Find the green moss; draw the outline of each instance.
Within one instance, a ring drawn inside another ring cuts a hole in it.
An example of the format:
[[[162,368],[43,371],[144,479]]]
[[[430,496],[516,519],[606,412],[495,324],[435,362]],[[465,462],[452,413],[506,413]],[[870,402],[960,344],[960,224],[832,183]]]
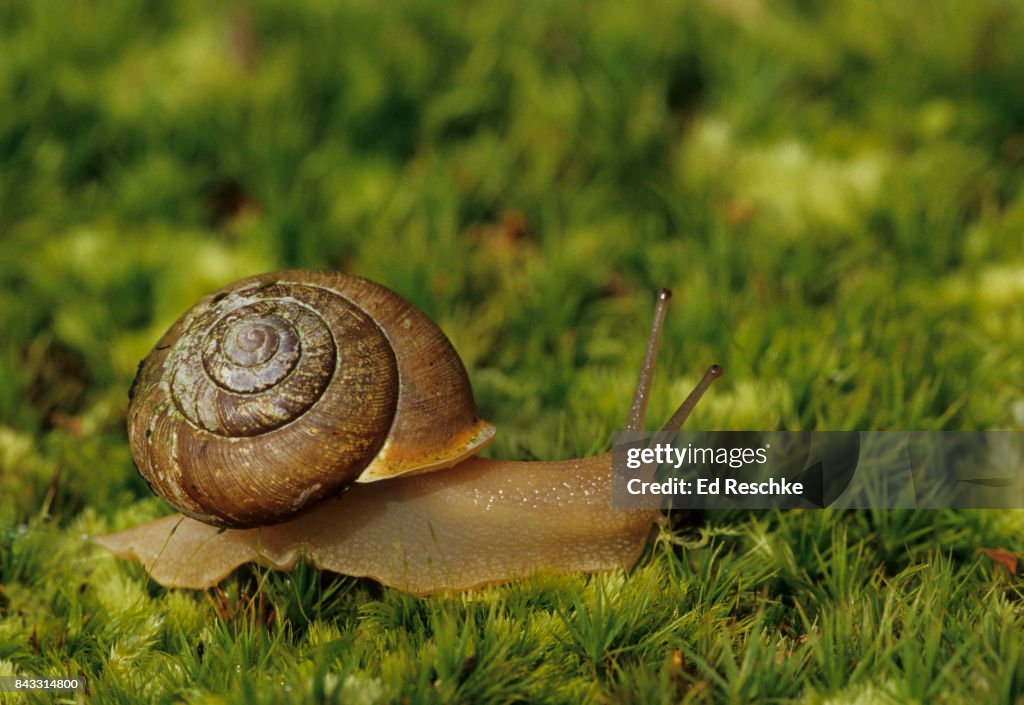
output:
[[[643,7],[608,1],[459,3],[443,11],[426,2],[256,2],[217,9],[191,1],[162,9],[132,0],[80,4],[40,1],[0,5],[0,492],[0,673],[87,675],[91,701],[108,703],[461,702],[1017,702],[1024,692],[1019,580],[974,549],[1024,550],[1017,512],[715,512],[658,537],[629,574],[551,577],[427,600],[303,567],[288,576],[248,567],[207,593],[163,591],[141,569],[91,548],[86,536],[123,528],[166,511],[133,471],[124,431],[125,396],[137,363],[171,321],[207,291],[247,274],[291,266],[332,267],[375,278],[404,294],[440,322],[467,362],[482,413],[500,428],[494,456],[560,458],[604,450],[625,416],[657,287],[676,289],[650,415],[663,419],[707,364],[719,361],[728,371],[690,421],[693,428],[882,429],[1024,429],[1024,179],[1023,9],[1011,0],[964,3],[663,2]]]

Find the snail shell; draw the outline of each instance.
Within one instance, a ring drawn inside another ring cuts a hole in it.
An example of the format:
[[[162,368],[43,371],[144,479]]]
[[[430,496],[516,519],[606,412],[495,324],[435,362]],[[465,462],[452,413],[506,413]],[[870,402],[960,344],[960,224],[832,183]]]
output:
[[[337,273],[291,270],[243,279],[204,298],[173,325],[141,365],[132,389],[128,417],[129,440],[138,469],[153,490],[185,515],[221,527],[252,527],[283,522],[328,497],[337,496],[354,482],[368,482],[452,466],[493,440],[494,426],[479,418],[466,370],[447,338],[427,316],[394,292],[367,280]]]

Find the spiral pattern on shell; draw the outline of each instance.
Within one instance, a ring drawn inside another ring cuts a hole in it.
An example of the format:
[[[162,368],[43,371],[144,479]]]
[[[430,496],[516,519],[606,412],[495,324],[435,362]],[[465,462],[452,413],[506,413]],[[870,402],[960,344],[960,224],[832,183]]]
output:
[[[368,315],[348,300],[325,288],[292,284],[273,284],[215,297],[192,310],[164,360],[156,393],[158,407],[145,431],[146,440],[172,450],[168,457],[149,457],[157,483],[176,507],[209,522],[235,526],[278,521],[346,485],[369,463],[386,438],[396,404],[397,372],[394,357],[385,335]]]
[[[129,409],[129,435],[136,464],[149,486],[181,512],[207,523],[234,528],[282,522],[323,498],[341,493],[350,483],[449,466],[490,440],[494,428],[478,418],[465,370],[446,338],[428,318],[392,291],[362,279],[336,274],[295,270],[245,279],[203,299],[172,326],[139,368]]]
[[[199,317],[189,330],[187,341],[177,347],[172,357],[171,392],[176,407],[193,425],[221,436],[252,436],[267,432],[291,422],[307,411],[322,395],[334,372],[337,359],[334,340],[328,325],[316,311],[292,298],[278,298],[240,305],[229,296]],[[202,365],[194,364],[196,359],[202,359]]]

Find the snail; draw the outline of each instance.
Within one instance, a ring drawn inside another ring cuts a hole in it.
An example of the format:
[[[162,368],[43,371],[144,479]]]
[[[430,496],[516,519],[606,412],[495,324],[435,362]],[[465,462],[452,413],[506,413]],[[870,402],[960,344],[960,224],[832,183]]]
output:
[[[448,339],[428,317],[396,293],[369,280],[333,272],[292,270],[245,278],[207,296],[175,322],[141,364],[129,394],[128,434],[135,465],[152,490],[181,513],[93,540],[119,557],[140,560],[153,579],[164,586],[202,589],[216,584],[245,562],[288,571],[304,558],[323,570],[364,577],[416,594],[471,588],[543,572],[566,573],[628,568],[638,559],[660,514],[656,509],[613,509],[611,499],[612,454],[555,462],[491,460],[475,455],[494,438],[495,428],[479,417],[466,370]],[[661,290],[626,429],[641,431],[670,291]],[[662,430],[676,432],[722,368],[713,365]]]

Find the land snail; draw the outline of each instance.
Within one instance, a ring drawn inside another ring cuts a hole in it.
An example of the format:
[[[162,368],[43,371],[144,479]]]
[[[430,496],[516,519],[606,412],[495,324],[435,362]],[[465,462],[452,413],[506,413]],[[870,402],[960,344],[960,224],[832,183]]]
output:
[[[204,298],[173,325],[141,364],[130,394],[127,430],[135,463],[152,490],[181,512],[93,540],[120,557],[140,560],[153,579],[164,586],[202,589],[216,584],[245,562],[290,571],[300,559],[341,574],[370,577],[384,584],[417,594],[466,589],[540,573],[594,572],[628,568],[638,559],[660,514],[656,510],[614,508],[611,499],[612,453],[577,460],[524,462],[488,459],[475,455],[494,438],[495,427],[479,418],[466,369],[447,338],[427,316],[394,292],[368,280],[333,272],[290,270],[242,279]],[[661,290],[626,429],[642,430],[658,345],[671,292]],[[676,432],[722,369],[713,365],[662,430]]]

